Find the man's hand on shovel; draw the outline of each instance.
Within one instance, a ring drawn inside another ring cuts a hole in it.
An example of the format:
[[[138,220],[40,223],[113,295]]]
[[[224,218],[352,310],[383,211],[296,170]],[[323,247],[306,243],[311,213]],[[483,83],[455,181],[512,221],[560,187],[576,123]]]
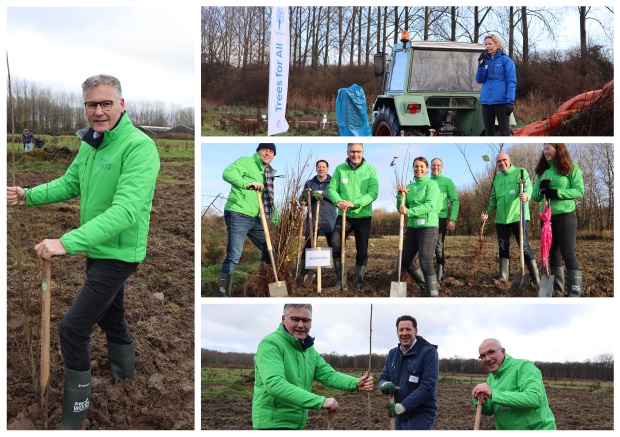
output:
[[[60,239],[46,239],[41,242],[35,246],[35,250],[38,258],[41,263],[45,260],[51,260],[53,257],[65,255],[67,253],[65,248],[63,244]]]
[[[486,398],[492,398],[492,390],[490,386],[486,383],[482,383],[475,386],[472,391],[472,396],[478,398],[479,398],[482,393]]]
[[[327,409],[331,411],[335,412],[338,410],[339,406],[338,402],[333,398],[325,398],[324,402],[322,406],[322,409]]]

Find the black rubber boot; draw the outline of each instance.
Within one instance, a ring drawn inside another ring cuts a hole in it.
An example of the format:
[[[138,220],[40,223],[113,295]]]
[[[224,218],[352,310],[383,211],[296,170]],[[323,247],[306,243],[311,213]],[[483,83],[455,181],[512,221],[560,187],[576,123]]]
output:
[[[510,272],[510,260],[508,259],[500,258],[499,265],[499,275],[497,279],[501,281],[505,282],[509,280]]]
[[[62,401],[62,413],[61,430],[70,430],[78,428],[87,417],[90,402],[91,392],[91,371],[74,371],[66,368],[64,387],[64,391]]]
[[[120,379],[125,378],[133,378],[135,371],[135,348],[134,344],[120,345],[109,343],[107,344],[109,364],[112,376],[109,382],[114,383]]]
[[[222,273],[221,274],[219,291],[220,293],[220,297],[230,297],[231,295],[232,281],[232,274]]]
[[[362,290],[362,285],[364,276],[366,272],[366,266],[355,265],[354,280],[354,289],[357,290]]]
[[[528,270],[530,275],[530,279],[536,286],[540,286],[540,277],[539,272],[536,261],[535,259],[530,260],[526,259],[525,264]]]
[[[424,277],[426,289],[429,297],[438,297],[438,284],[436,275],[432,275],[434,276],[426,276]]]
[[[563,297],[565,280],[564,269],[563,267],[550,267],[550,274],[554,276],[554,280],[553,291],[559,293]]]
[[[340,259],[334,259],[334,268],[337,278],[338,278],[336,283],[334,286],[330,287],[330,291],[338,291],[342,290],[341,284],[342,272],[342,267]],[[346,279],[347,277],[347,267],[345,262],[344,271],[344,276],[345,280],[344,287],[344,291],[348,290]]]
[[[422,272],[421,268],[418,267],[417,269],[412,265],[408,266],[410,267],[405,268],[405,269],[419,286],[420,288],[420,292],[422,293],[426,293],[426,285],[424,276]]]
[[[582,293],[582,272],[578,270],[567,270],[567,277],[566,275],[567,283],[568,297],[580,297]]]
[[[444,265],[440,263],[436,263],[435,270],[438,284],[439,282],[440,284],[443,278]]]

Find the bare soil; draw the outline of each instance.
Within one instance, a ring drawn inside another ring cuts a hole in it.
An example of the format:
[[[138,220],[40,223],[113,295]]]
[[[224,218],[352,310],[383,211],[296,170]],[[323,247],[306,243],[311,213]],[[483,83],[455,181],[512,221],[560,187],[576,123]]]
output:
[[[153,203],[147,257],[125,284],[126,317],[136,348],[136,374],[134,380],[124,380],[114,384],[107,383],[109,372],[105,336],[96,326],[91,339],[92,397],[88,418],[81,429],[115,430],[132,429],[152,430],[194,429],[194,207],[194,165],[170,165],[162,159],[162,169],[169,177],[157,184]],[[85,258],[83,254],[58,258],[52,261],[51,347],[51,370],[48,409],[40,407],[38,388],[40,300],[41,269],[33,249],[36,244],[45,238],[57,238],[67,231],[79,226],[79,200],[34,208],[8,209],[7,240],[7,429],[59,429],[61,417],[61,399],[64,380],[64,367],[59,348],[58,323],[80,289],[84,278]],[[31,187],[62,175],[33,171],[16,174],[16,184],[23,187]],[[27,346],[26,319],[32,334],[32,360]],[[18,267],[18,248],[21,248],[23,271],[21,276]],[[21,242],[16,241],[16,222]],[[163,299],[155,297],[155,293],[163,293]],[[13,185],[11,171],[8,184]]]
[[[548,388],[546,390],[550,406],[555,416],[557,430],[613,430],[613,392],[598,392],[583,390]],[[380,430],[389,429],[389,421],[385,407],[389,398],[376,390],[370,394],[370,417],[368,410],[368,393],[342,393],[335,396],[340,406],[335,418],[334,430]],[[473,430],[475,417],[475,408],[471,401],[472,384],[446,384],[438,383],[438,414],[433,429],[438,430]],[[202,400],[201,429],[206,430],[243,430],[252,429],[251,418],[251,398],[229,398],[221,396]],[[323,411],[310,410],[306,429],[315,430],[327,429],[327,413]],[[481,421],[481,430],[495,430],[493,418],[482,416]],[[251,392],[253,382],[242,382]],[[203,384],[202,391],[208,390],[209,387]]]

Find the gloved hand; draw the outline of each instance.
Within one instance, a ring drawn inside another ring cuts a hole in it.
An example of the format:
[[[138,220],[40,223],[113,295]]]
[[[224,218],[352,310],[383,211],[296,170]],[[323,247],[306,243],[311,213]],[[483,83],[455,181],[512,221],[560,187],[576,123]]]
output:
[[[514,104],[510,103],[508,103],[504,106],[506,106],[506,110],[505,112],[507,116],[511,116],[510,115],[514,110]]]
[[[549,188],[548,188],[544,190],[544,196],[545,194],[548,199],[556,199],[558,198],[558,194],[557,190]]]
[[[381,392],[384,394],[390,395],[394,395],[396,392],[395,385],[391,382],[385,382],[380,388]]]
[[[481,54],[478,59],[478,66],[482,66],[484,65],[486,61],[486,57],[487,55],[486,51],[482,53]]]
[[[388,410],[388,416],[393,418],[394,417],[403,413],[407,410],[406,409],[402,404],[398,403],[390,403],[386,405],[386,409]]]
[[[551,179],[545,178],[540,181],[540,186],[539,184],[540,190],[545,190],[550,188]]]
[[[264,186],[262,183],[258,182],[252,182],[246,185],[246,189],[251,190],[262,191],[264,190]]]
[[[323,196],[321,191],[312,191],[312,193],[311,193],[315,200],[316,199],[317,201],[321,201],[323,200]]]

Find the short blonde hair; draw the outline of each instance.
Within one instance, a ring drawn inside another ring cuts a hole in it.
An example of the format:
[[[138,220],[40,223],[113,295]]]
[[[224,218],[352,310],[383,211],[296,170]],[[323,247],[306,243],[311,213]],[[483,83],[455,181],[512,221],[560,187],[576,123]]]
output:
[[[503,52],[505,51],[504,48],[503,44],[500,38],[497,34],[490,34],[484,37],[485,41],[487,39],[491,39],[499,49]]]

